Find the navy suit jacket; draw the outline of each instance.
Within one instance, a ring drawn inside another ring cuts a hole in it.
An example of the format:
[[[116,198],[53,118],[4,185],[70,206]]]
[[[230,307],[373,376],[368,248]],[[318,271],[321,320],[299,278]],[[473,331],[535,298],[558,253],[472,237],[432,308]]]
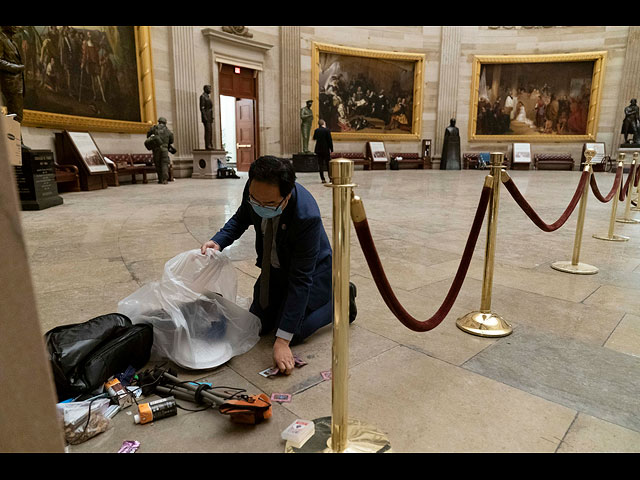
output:
[[[291,197],[280,218],[276,235],[276,249],[281,269],[288,274],[288,283],[285,303],[278,327],[287,332],[295,333],[306,316],[306,312],[315,310],[331,300],[332,276],[332,256],[331,247],[323,226],[319,208],[314,198],[302,185],[295,183]],[[255,247],[257,254],[256,266],[261,266],[263,249],[262,218],[256,214],[248,201],[249,182],[247,182],[243,194],[242,203],[234,215],[212,239],[223,249],[237,240],[252,224],[256,233]]]

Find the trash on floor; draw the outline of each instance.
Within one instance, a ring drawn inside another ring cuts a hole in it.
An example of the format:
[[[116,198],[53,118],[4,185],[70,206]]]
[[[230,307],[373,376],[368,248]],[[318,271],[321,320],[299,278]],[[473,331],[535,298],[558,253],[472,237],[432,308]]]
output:
[[[289,441],[292,446],[296,448],[301,448],[307,441],[310,438],[315,434],[315,425],[313,421],[297,419],[283,431],[281,435],[282,439]]]
[[[72,445],[76,445],[81,443],[108,429],[110,425],[110,421],[105,415],[112,401],[108,398],[93,398],[95,399],[79,402],[61,403],[57,404],[57,411],[63,422],[65,440]]]
[[[134,324],[148,324],[154,326],[154,336],[152,354],[152,359],[169,359],[184,368],[193,369],[213,368],[253,348],[259,340],[260,320],[254,315],[236,304],[237,278],[235,268],[228,257],[210,248],[204,256],[199,249],[181,253],[167,262],[161,280],[145,285],[128,297],[119,302],[118,311],[130,318]]]

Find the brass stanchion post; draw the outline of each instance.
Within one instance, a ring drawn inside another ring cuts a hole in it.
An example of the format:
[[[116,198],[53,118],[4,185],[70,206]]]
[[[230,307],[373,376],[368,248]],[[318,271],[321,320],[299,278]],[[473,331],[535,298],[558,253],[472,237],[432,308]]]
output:
[[[639,181],[635,191],[635,199],[636,205],[632,207],[631,206],[631,211],[640,211],[640,181]],[[634,151],[633,158],[636,163],[636,171],[640,166],[638,163],[638,161],[639,153]]]
[[[625,206],[625,211],[624,216],[620,218],[616,218],[616,222],[630,224],[635,224],[640,223],[640,220],[635,219],[631,217],[631,198],[633,191],[634,186],[633,183],[636,174],[637,164],[638,152],[634,152],[632,163],[629,171],[630,179],[629,184],[627,188]]]
[[[593,238],[608,241],[624,242],[629,240],[629,237],[615,234],[614,232],[616,216],[617,207],[619,200],[619,195],[621,191],[623,182],[621,178],[620,183],[617,191],[615,195],[611,200],[612,204],[612,210],[610,218],[609,229],[607,234],[592,234]],[[624,163],[625,153],[619,153],[619,162],[618,167],[623,167]]]
[[[503,337],[512,333],[512,326],[498,315],[491,311],[491,303],[495,253],[497,229],[497,218],[499,202],[499,194],[501,182],[501,173],[503,166],[504,153],[491,153],[491,174],[492,192],[488,207],[487,218],[487,237],[485,249],[484,270],[480,311],[473,311],[458,319],[456,325],[462,330],[468,333],[485,337]]]
[[[591,162],[596,153],[596,151],[587,149],[585,153],[586,162],[585,160],[584,171],[589,173],[580,202],[578,218],[576,229],[572,259],[571,261],[560,261],[552,263],[551,268],[562,272],[576,274],[595,274],[599,271],[597,267],[587,264],[579,262],[580,253],[587,202],[590,185],[590,178],[592,174],[592,167]]]
[[[292,447],[288,441],[284,451],[291,453],[363,453],[390,452],[390,445],[385,435],[370,425],[348,418],[348,367],[349,345],[349,300],[351,209],[352,190],[356,185],[352,183],[354,161],[342,158],[329,161],[329,170],[332,183],[327,185],[333,189],[333,238],[332,279],[333,295],[332,299],[333,313],[332,378],[332,416],[315,419],[315,434],[300,449]]]

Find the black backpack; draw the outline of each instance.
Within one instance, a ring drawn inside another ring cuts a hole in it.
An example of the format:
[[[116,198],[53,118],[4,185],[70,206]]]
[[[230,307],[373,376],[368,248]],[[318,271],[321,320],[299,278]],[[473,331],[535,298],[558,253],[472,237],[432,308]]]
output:
[[[83,323],[59,326],[47,332],[44,337],[50,361],[59,401],[93,392],[103,385],[111,376],[124,372],[128,367],[141,368],[149,361],[153,338],[153,330],[150,324],[133,325],[130,319],[124,315],[115,313],[99,316]]]

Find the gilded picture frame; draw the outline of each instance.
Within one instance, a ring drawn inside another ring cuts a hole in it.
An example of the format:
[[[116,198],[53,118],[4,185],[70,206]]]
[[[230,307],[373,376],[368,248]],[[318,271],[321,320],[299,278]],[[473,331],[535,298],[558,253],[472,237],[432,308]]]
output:
[[[315,126],[320,118],[325,120],[334,140],[365,140],[374,141],[397,140],[419,140],[421,136],[423,102],[424,54],[363,49],[313,42],[312,46],[311,99]]]
[[[150,26],[133,26],[135,45],[130,47],[135,49],[137,92],[137,98],[128,99],[132,107],[136,101],[140,113],[139,117],[140,121],[101,118],[99,114],[95,116],[86,116],[53,112],[30,109],[25,105],[22,126],[76,131],[80,130],[122,133],[146,133],[150,127],[157,119],[150,32]],[[86,77],[83,83],[87,83]]]
[[[605,50],[564,54],[473,56],[469,121],[469,141],[542,142],[577,142],[592,141],[596,138],[607,53]]]

